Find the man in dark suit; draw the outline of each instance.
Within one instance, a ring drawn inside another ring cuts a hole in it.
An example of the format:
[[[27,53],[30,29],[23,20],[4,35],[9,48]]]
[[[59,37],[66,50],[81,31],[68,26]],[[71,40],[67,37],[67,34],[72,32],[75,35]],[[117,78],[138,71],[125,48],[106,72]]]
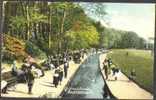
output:
[[[32,89],[34,82],[34,78],[35,78],[33,74],[33,73],[29,67],[26,75],[28,86],[28,94],[32,94]]]

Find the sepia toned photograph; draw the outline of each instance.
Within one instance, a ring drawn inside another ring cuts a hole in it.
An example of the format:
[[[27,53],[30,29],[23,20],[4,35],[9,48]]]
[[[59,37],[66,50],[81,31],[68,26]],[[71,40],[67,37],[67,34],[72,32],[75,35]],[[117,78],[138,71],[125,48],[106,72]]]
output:
[[[86,99],[144,99],[153,99],[154,93],[153,85],[154,69],[154,56],[155,22],[155,4],[149,3],[150,4],[140,3],[122,3],[90,2],[59,2],[37,1],[0,1],[1,8],[0,33],[1,55],[1,98],[50,98],[73,99],[77,98]]]

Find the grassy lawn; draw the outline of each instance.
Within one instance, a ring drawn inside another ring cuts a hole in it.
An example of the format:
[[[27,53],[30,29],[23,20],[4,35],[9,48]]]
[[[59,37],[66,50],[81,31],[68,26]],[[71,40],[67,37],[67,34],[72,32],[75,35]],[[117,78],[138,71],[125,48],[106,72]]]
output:
[[[136,71],[136,75],[137,74],[135,81],[148,90],[152,92],[153,92],[153,70],[154,58],[149,51],[142,50],[126,49],[115,49],[111,51],[113,52],[111,53],[110,53],[106,56],[109,57],[110,57],[115,64],[119,66],[124,73],[129,76],[132,69],[133,67]],[[127,54],[128,51],[128,56]]]

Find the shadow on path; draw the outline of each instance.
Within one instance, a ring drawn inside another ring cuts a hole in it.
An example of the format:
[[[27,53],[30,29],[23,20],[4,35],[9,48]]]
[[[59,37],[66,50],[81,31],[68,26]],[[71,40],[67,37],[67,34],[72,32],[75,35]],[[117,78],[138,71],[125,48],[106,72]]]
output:
[[[49,87],[56,87],[53,85],[49,85],[41,83],[41,85]]]
[[[17,93],[27,94],[29,93],[17,90],[9,90]]]
[[[53,82],[45,82],[43,83],[53,84]]]

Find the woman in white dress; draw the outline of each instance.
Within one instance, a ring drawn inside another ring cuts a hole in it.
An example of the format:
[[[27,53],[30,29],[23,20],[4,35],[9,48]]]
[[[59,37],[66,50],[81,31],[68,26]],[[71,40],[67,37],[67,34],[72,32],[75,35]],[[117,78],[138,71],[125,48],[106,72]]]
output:
[[[3,93],[7,93],[7,86],[8,88],[7,83],[8,85],[7,81],[3,80],[1,82],[1,92]]]

